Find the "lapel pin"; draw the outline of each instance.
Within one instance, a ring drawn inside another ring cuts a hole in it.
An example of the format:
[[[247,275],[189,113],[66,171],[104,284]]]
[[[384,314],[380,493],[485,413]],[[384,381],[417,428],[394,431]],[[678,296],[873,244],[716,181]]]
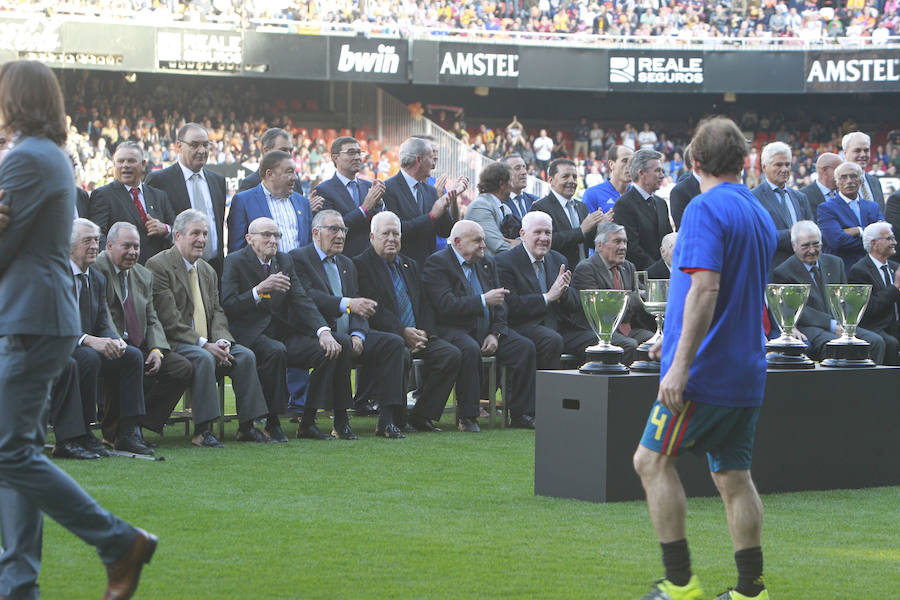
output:
[[[408,263],[405,263],[403,264],[404,268],[409,268],[409,267]]]

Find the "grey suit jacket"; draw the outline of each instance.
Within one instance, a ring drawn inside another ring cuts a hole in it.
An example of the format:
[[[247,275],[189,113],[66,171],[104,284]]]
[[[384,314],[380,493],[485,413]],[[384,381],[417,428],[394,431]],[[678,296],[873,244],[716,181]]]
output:
[[[576,294],[585,289],[614,289],[613,278],[609,266],[599,252],[595,252],[590,258],[581,261],[573,272],[571,283],[571,290]],[[630,261],[625,260],[620,267],[623,289],[632,290],[629,295],[628,306],[622,318],[621,323],[630,323],[636,321],[636,317],[645,312],[640,298],[635,275],[635,267]]]
[[[880,183],[880,179],[876,176],[869,173],[865,174],[865,178],[872,192],[872,200],[877,203],[883,215],[886,208],[884,194]]]
[[[466,211],[465,219],[479,223],[482,227],[485,234],[486,253],[491,256],[501,251],[509,249],[509,244],[501,233],[500,226],[503,216],[494,196],[488,193],[478,195],[469,205]]]
[[[792,224],[789,219],[786,219],[782,210],[780,201],[771,188],[766,179],[751,191],[757,198],[773,219],[777,232],[777,245],[772,264],[776,267],[793,255],[793,251],[790,240],[790,231]],[[812,213],[806,196],[799,191],[786,188],[787,197],[793,205],[797,220],[812,220]]]
[[[817,213],[819,205],[826,201],[826,199],[822,193],[817,183],[814,182],[800,190],[806,197],[812,213],[813,219],[815,222],[817,219]]]
[[[0,189],[7,191],[3,202],[12,208],[10,224],[0,235],[0,335],[25,334],[55,336],[77,336],[81,329],[69,256],[70,238],[76,198],[71,163],[62,150],[51,141],[42,137],[27,137],[19,140],[0,166]]]

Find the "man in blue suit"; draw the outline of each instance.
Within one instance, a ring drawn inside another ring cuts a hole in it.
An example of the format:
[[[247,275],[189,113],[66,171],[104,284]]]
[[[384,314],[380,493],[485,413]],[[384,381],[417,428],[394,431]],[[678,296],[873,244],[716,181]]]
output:
[[[538,197],[525,191],[528,181],[528,173],[527,166],[519,153],[512,153],[507,155],[502,159],[510,168],[512,172],[511,185],[511,190],[509,199],[504,201],[505,205],[510,208],[512,215],[518,218],[519,224],[521,227],[521,221],[525,214],[530,211],[532,204]]]
[[[859,191],[862,184],[864,173],[857,163],[845,162],[835,168],[835,175],[838,191],[837,197],[822,203],[818,209],[818,224],[824,240],[823,252],[836,255],[844,261],[846,275],[852,266],[866,255],[862,241],[863,230],[869,224],[885,220],[875,201],[864,200]]]
[[[345,242],[344,255],[352,258],[366,250],[369,246],[370,221],[383,207],[382,198],[385,188],[381,180],[370,182],[356,178],[362,167],[362,152],[359,142],[354,137],[338,137],[332,144],[331,150],[332,159],[336,167],[336,173],[332,178],[321,183],[316,188],[316,192],[324,198],[323,209],[335,210],[341,213],[345,224],[348,229]]]
[[[273,219],[279,227],[282,236],[279,241],[279,251],[286,252],[310,243],[312,214],[309,199],[293,191],[293,185],[296,178],[295,166],[290,154],[278,150],[274,150],[265,155],[261,161],[260,170],[262,177],[261,183],[256,187],[237,194],[233,197],[228,217],[228,252],[234,252],[246,246],[246,236],[250,223],[257,218],[263,217]]]
[[[773,142],[764,147],[761,156],[761,163],[765,175],[762,182],[751,191],[755,195],[774,221],[778,237],[778,243],[769,272],[793,255],[790,237],[790,232],[794,223],[801,220],[812,220],[812,214],[808,201],[802,193],[785,187],[791,175],[791,148],[783,142]]]

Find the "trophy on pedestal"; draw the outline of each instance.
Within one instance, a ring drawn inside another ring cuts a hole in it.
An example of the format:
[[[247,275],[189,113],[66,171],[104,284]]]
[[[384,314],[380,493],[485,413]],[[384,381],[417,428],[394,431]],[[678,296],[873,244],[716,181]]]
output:
[[[661,367],[660,362],[649,358],[649,350],[662,339],[664,321],[669,283],[669,279],[648,279],[646,285],[646,298],[644,305],[647,311],[655,317],[657,329],[654,335],[636,349],[636,354],[640,358],[631,365],[631,370],[642,372],[660,372]]]
[[[581,290],[580,294],[583,310],[588,322],[598,338],[599,344],[588,347],[585,351],[588,361],[579,369],[581,373],[592,374],[621,374],[628,373],[630,369],[621,363],[624,353],[623,349],[610,343],[612,334],[616,331],[628,304],[628,296],[631,290],[598,290]]]
[[[826,286],[826,299],[829,303],[832,313],[843,329],[842,337],[829,341],[826,345],[826,353],[829,357],[822,361],[821,366],[843,368],[869,368],[877,366],[869,357],[869,343],[854,336],[855,331],[868,303],[870,297],[872,286],[867,284],[830,284]]]
[[[781,337],[770,341],[766,345],[768,367],[776,369],[815,369],[815,363],[804,354],[807,345],[800,340],[790,335],[807,301],[811,288],[810,284],[767,284],[766,295],[769,309],[781,330]]]

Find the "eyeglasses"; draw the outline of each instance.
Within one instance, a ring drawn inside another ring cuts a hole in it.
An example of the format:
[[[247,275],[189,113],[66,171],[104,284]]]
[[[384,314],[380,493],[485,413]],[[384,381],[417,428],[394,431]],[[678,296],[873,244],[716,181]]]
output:
[[[352,157],[360,156],[364,153],[359,149],[351,149],[349,150],[344,150],[339,153],[341,154],[345,154]]]
[[[801,244],[798,246],[803,250],[813,249],[817,249],[821,247],[821,242],[809,242]]]
[[[877,240],[894,241],[896,241],[896,237],[893,235],[890,236],[875,238]]]
[[[348,228],[344,226],[330,225],[321,225],[316,228],[323,229],[327,230],[332,233],[335,234],[339,232],[346,234],[348,232]]]
[[[251,235],[258,235],[264,238],[269,239],[271,238],[280,239],[282,238],[282,234],[280,232],[266,231],[261,232],[250,232]]]
[[[180,143],[188,145],[192,150],[196,150],[202,147],[203,148],[208,149],[212,147],[212,143],[209,141],[193,141],[189,142],[182,139],[178,139]]]

